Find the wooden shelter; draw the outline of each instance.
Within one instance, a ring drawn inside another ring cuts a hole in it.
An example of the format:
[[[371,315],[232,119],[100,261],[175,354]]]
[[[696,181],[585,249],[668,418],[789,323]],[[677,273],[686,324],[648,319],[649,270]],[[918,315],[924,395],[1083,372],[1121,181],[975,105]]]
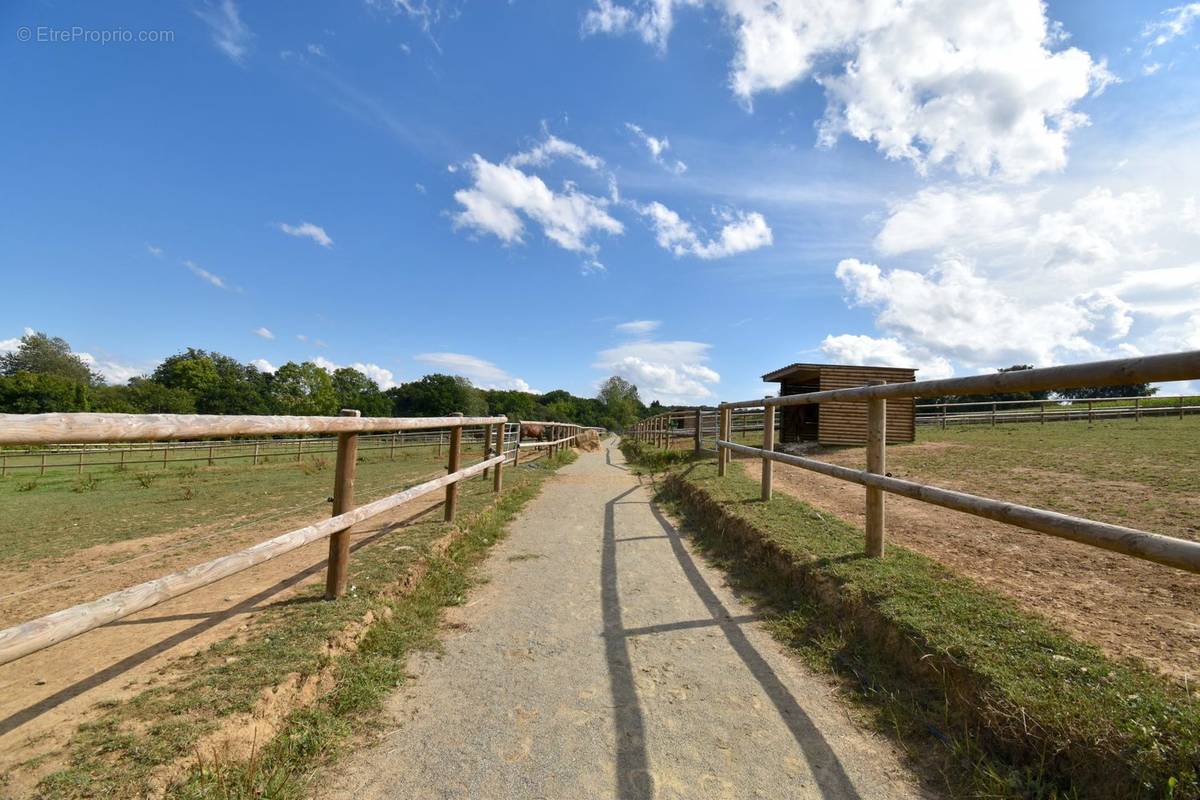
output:
[[[833,402],[809,405],[785,406],[778,409],[781,416],[780,443],[816,441],[824,445],[864,445],[867,441],[867,410],[865,402]],[[762,376],[765,383],[780,383],[780,396],[863,386],[875,381],[890,383],[910,382],[915,380],[915,369],[887,367],[795,363]],[[913,442],[915,433],[915,406],[913,398],[889,400],[887,406],[887,443]]]

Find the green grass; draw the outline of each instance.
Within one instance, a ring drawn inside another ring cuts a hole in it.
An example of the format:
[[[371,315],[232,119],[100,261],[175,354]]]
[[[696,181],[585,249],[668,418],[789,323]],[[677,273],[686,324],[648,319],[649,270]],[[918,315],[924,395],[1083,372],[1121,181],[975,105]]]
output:
[[[1200,701],[1137,666],[1117,663],[1007,600],[917,554],[894,545],[882,561],[863,557],[863,532],[792,497],[778,496],[769,503],[759,501],[760,486],[736,467],[720,479],[710,461],[676,467],[668,479],[669,496],[705,545],[777,608],[772,630],[811,662],[841,676],[844,686],[872,710],[876,720],[941,775],[946,788],[963,797],[1190,797],[1200,795]]]
[[[1196,458],[1195,442],[1200,441],[1200,415],[1178,419],[1113,420],[1093,423],[1013,424],[992,428],[967,426],[945,430],[921,428],[917,444],[949,445],[941,448],[893,446],[888,448],[888,469],[899,477],[909,477],[978,494],[1188,538],[1200,538],[1200,516],[1193,501],[1200,483],[1200,459]],[[861,467],[866,457],[860,447],[831,454],[830,461]]]
[[[289,518],[312,517],[332,492],[334,458],[327,455],[305,457],[303,461],[275,460],[257,466],[219,462],[213,467],[200,465],[120,471],[109,468],[77,475],[72,472],[51,472],[41,478],[20,473],[0,481],[0,567],[20,570],[36,560],[59,557],[88,547],[131,540],[187,528],[206,527],[220,529],[293,510]],[[361,454],[357,472],[357,498],[362,502],[379,497],[446,466],[431,447],[397,450],[393,461],[386,450]]]
[[[505,490],[497,500],[490,490],[491,481],[471,480],[461,484],[458,527],[463,532],[440,556],[429,549],[453,527],[428,517],[353,553],[350,569],[351,593],[334,603],[321,600],[324,585],[314,584],[257,615],[247,631],[171,666],[161,683],[124,702],[110,704],[98,718],[81,726],[68,745],[69,765],[40,781],[38,798],[139,797],[166,765],[192,761],[182,777],[167,787],[166,796],[178,798],[296,798],[304,796],[306,775],[335,757],[352,733],[359,734],[375,725],[382,699],[405,680],[405,662],[410,651],[438,647],[437,630],[442,608],[462,603],[475,579],[475,568],[493,543],[504,536],[505,525],[536,493],[547,475],[574,457],[569,451],[553,460],[542,460],[505,472]],[[324,670],[332,671],[335,686],[310,706],[292,712],[277,737],[259,744],[249,761],[197,760],[197,742],[233,714],[252,710],[264,689],[282,684],[289,674],[315,675]],[[370,612],[376,617],[357,648],[330,658],[323,650],[330,638]],[[397,581],[421,561],[428,569],[408,593],[396,593]]]

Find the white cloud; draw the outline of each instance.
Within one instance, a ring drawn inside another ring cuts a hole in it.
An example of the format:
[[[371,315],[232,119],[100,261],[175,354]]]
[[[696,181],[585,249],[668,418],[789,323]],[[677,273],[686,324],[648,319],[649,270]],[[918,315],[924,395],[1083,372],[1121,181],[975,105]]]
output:
[[[326,53],[321,45],[313,43],[306,44],[306,51],[310,54],[322,58],[326,57]]]
[[[623,224],[608,214],[609,200],[580,191],[573,183],[565,182],[561,192],[551,190],[540,177],[525,172],[510,163],[495,164],[476,154],[465,167],[473,179],[472,187],[458,190],[453,196],[464,209],[454,216],[454,226],[494,235],[506,244],[522,242],[526,219],[540,226],[545,236],[563,249],[595,257],[599,247],[590,239],[595,233],[622,234]],[[535,163],[524,160],[520,163]]]
[[[251,361],[250,363],[261,371],[267,373],[274,373],[277,368],[270,362],[265,359],[259,358]]]
[[[637,207],[641,214],[649,219],[654,229],[658,245],[678,256],[693,255],[702,259],[717,259],[757,249],[773,244],[773,233],[761,213],[736,211],[718,213],[720,220],[724,223],[717,237],[705,241],[690,224],[682,219],[676,212],[658,201]]]
[[[615,326],[615,330],[620,333],[638,335],[647,334],[655,330],[661,326],[661,321],[657,320],[636,320],[618,324]]]
[[[731,90],[748,105],[759,92],[783,90],[810,76],[825,89],[827,108],[819,129],[819,143],[830,146],[843,134],[874,145],[889,158],[911,160],[920,171],[943,164],[964,175],[998,175],[1018,180],[1065,166],[1069,133],[1088,121],[1074,106],[1114,80],[1104,64],[1078,48],[1058,48],[1064,36],[1057,25],[1048,20],[1041,0],[923,0],[915,3],[890,0],[817,0],[783,3],[772,0],[717,0],[737,41],[730,77]],[[670,31],[674,6],[697,5],[690,0],[640,0],[630,7],[600,0],[584,19],[584,33],[633,33],[662,48]]]
[[[880,255],[907,257],[903,268],[888,268],[856,259],[844,259],[835,270],[851,305],[872,309],[883,339],[860,340],[836,338],[831,345],[853,355],[857,346],[888,357],[901,351],[922,365],[937,357],[969,369],[990,369],[1018,363],[1048,364],[1187,349],[1200,316],[1200,264],[1195,261],[1200,230],[1194,223],[1194,203],[1150,188],[1027,191],[960,187],[929,188],[893,205],[874,242]]]
[[[638,4],[636,12],[611,0],[596,0],[595,6],[586,13],[582,25],[583,35],[607,34],[614,35],[630,33],[638,35],[643,41],[665,51],[668,38],[674,23],[674,6],[700,6],[703,0],[644,0]]]
[[[1120,192],[1099,186],[1080,196],[1049,196],[1044,192],[985,190],[966,187],[934,187],[892,205],[887,219],[874,243],[884,256],[927,251],[964,256],[987,266],[986,277],[1024,295],[1047,296],[1081,292],[1116,280],[1127,271],[1150,268],[1162,254],[1152,236],[1168,221],[1162,196],[1155,189],[1143,188]],[[1185,202],[1180,218],[1187,214]]]
[[[21,343],[21,337],[15,337],[13,338],[0,340],[0,354],[2,354],[16,351],[19,347]]]
[[[209,26],[215,45],[234,62],[240,65],[244,63],[253,34],[241,19],[239,12],[234,0],[222,0],[218,3],[209,3],[204,8],[196,10],[195,14]]]
[[[545,166],[557,159],[565,159],[575,161],[588,169],[599,170],[604,166],[603,160],[575,144],[557,137],[546,132],[542,141],[528,150],[517,153],[506,159],[504,163],[512,167]]]
[[[418,182],[414,184],[414,187],[418,193],[423,194],[427,193],[426,187],[422,183]]]
[[[379,386],[382,391],[391,388],[397,385],[394,374],[389,370],[373,363],[352,362],[349,366],[371,379]]]
[[[1200,16],[1200,3],[1189,3],[1164,10],[1160,15],[1164,18],[1156,22],[1147,24],[1143,32],[1143,38],[1148,39],[1147,51],[1165,44],[1173,40],[1188,34],[1196,21]]]
[[[665,137],[660,139],[647,133],[639,125],[626,122],[625,126],[628,130],[635,134],[648,151],[654,161],[677,174],[681,174],[687,170],[687,166],[684,162],[676,160],[672,163],[667,161],[664,154],[670,149],[669,140]]]
[[[146,242],[146,249],[148,253],[155,257],[161,257],[164,252],[162,248],[156,246]]]
[[[375,382],[382,391],[397,386],[394,375],[391,371],[373,363],[353,362],[346,366],[363,374]],[[342,366],[322,356],[317,356],[308,360],[330,373],[342,368]]]
[[[876,326],[916,352],[936,355],[976,368],[1006,366],[1017,363],[1049,364],[1104,357],[1131,328],[1130,307],[1111,292],[1101,290],[1039,302],[1007,292],[980,274],[970,262],[943,256],[925,273],[901,269],[886,271],[875,265],[848,258],[839,263],[835,274],[847,289],[850,304],[877,309]]]
[[[73,353],[94,371],[100,374],[107,383],[114,384],[124,384],[130,379],[143,374],[147,371],[141,368],[123,364],[115,361],[95,358],[92,354],[84,352]]]
[[[184,264],[193,274],[217,288],[227,290],[232,289],[223,278],[206,270],[191,260],[186,260]]]
[[[601,351],[592,367],[623,377],[636,385],[642,398],[649,401],[657,400],[666,404],[697,404],[713,398],[712,386],[720,381],[720,375],[706,365],[710,344],[688,341],[636,341]]]
[[[918,379],[927,380],[949,377],[955,373],[949,359],[915,351],[907,345],[895,338],[879,338],[863,335],[844,334],[835,336],[826,336],[820,346],[822,352],[834,362],[842,364],[915,368],[919,370]]]
[[[524,380],[516,377],[489,361],[471,355],[448,352],[421,353],[413,357],[415,360],[452,374],[468,378],[476,386],[486,389],[513,390],[541,394],[537,390],[531,389],[529,384]]]
[[[276,338],[273,332],[264,327],[259,327],[252,331],[253,334],[261,338],[268,340],[273,340]]]
[[[280,223],[278,227],[282,232],[295,237],[308,238],[323,247],[328,248],[333,247],[333,241],[322,227],[308,222],[304,222],[295,226],[285,223]]]

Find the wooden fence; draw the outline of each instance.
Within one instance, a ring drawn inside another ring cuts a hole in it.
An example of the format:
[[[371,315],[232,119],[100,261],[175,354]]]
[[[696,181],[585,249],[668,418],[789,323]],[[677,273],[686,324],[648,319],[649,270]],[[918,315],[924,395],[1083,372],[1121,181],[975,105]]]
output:
[[[214,437],[337,434],[332,517],[281,535],[238,552],[0,631],[0,664],[4,664],[254,566],[321,539],[330,539],[325,596],[331,600],[344,595],[349,561],[351,527],[423,495],[445,489],[444,520],[454,521],[459,481],[493,471],[493,492],[503,490],[503,467],[510,459],[515,467],[520,460],[519,426],[509,425],[506,417],[362,418],[357,411],[346,410],[338,417],[81,414],[0,415],[0,446],[23,446],[193,440]],[[354,489],[360,434],[439,430],[448,431],[448,474],[356,508]],[[477,429],[483,459],[467,467],[460,466],[464,429]],[[579,426],[542,422],[563,436],[555,441],[535,444],[556,451],[577,437]]]
[[[280,459],[300,461],[307,457],[336,453],[337,437],[314,436],[305,438],[269,438],[171,442],[84,444],[74,446],[60,443],[47,447],[0,448],[0,478],[26,470],[44,476],[48,470],[71,470],[78,474],[97,467],[124,469],[142,466],[166,469],[172,466],[201,463],[213,466],[219,461],[232,461],[254,465]],[[393,459],[397,451],[427,448],[435,448],[439,457],[450,442],[450,431],[408,431],[383,434],[364,434],[359,436],[359,452],[386,452]],[[483,429],[464,430],[462,441],[464,448],[483,444]]]
[[[866,553],[873,557],[883,556],[885,535],[885,493],[895,494],[1200,574],[1200,542],[1147,532],[894,478],[886,475],[886,411],[888,398],[923,398],[953,395],[987,394],[1200,379],[1200,351],[1180,353],[949,379],[885,384],[724,403],[715,409],[699,408],[671,411],[639,421],[626,433],[634,439],[667,449],[688,440],[695,451],[717,451],[719,475],[724,476],[733,452],[762,458],[761,498],[768,502],[772,495],[773,462],[786,463],[866,487]],[[868,440],[865,470],[846,468],[815,459],[775,452],[776,408],[783,406],[850,401],[868,404]],[[1193,407],[1177,401],[1162,407],[1175,416]],[[1150,412],[1148,398],[1134,405],[1135,419]],[[1099,418],[1108,409],[1094,400],[1091,419]],[[752,446],[742,441],[754,432],[760,432],[760,446]],[[1088,408],[1072,412],[1087,417]],[[715,443],[707,447],[710,435]]]
[[[1139,421],[1144,417],[1171,418],[1184,419],[1185,415],[1200,413],[1200,396],[1152,396],[1148,397],[1127,397],[1069,401],[1060,399],[962,402],[917,404],[916,423],[920,425],[934,425],[945,429],[949,425],[975,424],[988,425],[1023,422],[1089,421],[1124,418]]]

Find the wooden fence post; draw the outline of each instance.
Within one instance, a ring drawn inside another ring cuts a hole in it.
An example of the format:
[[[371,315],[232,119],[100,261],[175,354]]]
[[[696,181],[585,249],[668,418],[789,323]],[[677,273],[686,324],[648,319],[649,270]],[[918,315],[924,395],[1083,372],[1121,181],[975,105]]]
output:
[[[518,421],[514,458],[514,463],[513,465],[514,469],[519,466],[519,462],[521,454],[520,446],[522,439],[522,426]]]
[[[995,428],[996,422],[997,404],[992,402],[991,409],[991,427]]]
[[[1184,396],[1180,395],[1178,399],[1178,407],[1179,419],[1182,421],[1184,418]]]
[[[731,412],[728,408],[719,410],[718,427],[718,432],[717,437],[719,441],[724,440],[728,441],[728,434],[730,426],[730,418]],[[727,449],[722,447],[718,441],[718,476],[725,476],[726,472],[729,453]]]
[[[504,456],[504,441],[505,423],[496,423],[495,429],[496,455]],[[502,491],[503,481],[502,476],[503,464],[503,460],[496,464],[493,476],[493,492],[498,493]]]
[[[394,460],[395,454],[395,450],[397,437],[397,433],[393,432],[390,442],[389,460]]]
[[[1045,401],[1040,404],[1040,424],[1044,425],[1046,420],[1046,412]]]
[[[942,408],[941,423],[941,428],[945,431],[947,424],[947,404],[943,404]]]
[[[1141,413],[1140,398],[1135,398],[1135,421],[1140,421],[1141,417]]]
[[[302,460],[302,446],[303,442],[302,438],[297,437],[297,444],[296,461],[299,462]]]
[[[868,419],[867,471],[876,474],[886,474],[886,399],[871,398],[867,401]],[[866,487],[866,554],[870,557],[882,557],[884,553],[885,521],[885,503],[883,490],[875,487]],[[873,386],[883,381],[872,381]],[[993,404],[993,421],[995,407]]]
[[[447,475],[458,471],[459,467],[461,451],[462,425],[450,429],[449,458],[447,468]],[[444,521],[449,522],[454,521],[456,511],[458,488],[458,481],[446,486]],[[450,416],[463,417],[462,412],[455,412]]]
[[[357,433],[339,433],[337,439],[337,458],[335,468],[334,494],[332,516],[336,516],[353,510],[357,457]],[[325,598],[332,600],[344,595],[346,587],[351,538],[351,529],[347,528],[330,536]],[[357,417],[361,414],[357,410],[343,409],[340,416]]]
[[[702,449],[702,436],[701,429],[703,417],[701,408],[697,408],[694,417],[694,452],[699,453]]]
[[[79,451],[78,461],[77,468],[77,474],[81,474],[83,465],[84,457],[83,459],[84,452],[82,448]]]
[[[1088,420],[1089,424],[1094,423],[1093,407],[1093,403],[1090,399],[1087,403],[1088,413]]]
[[[214,449],[211,444],[208,449],[208,466],[213,466],[214,464],[213,453],[214,455]]]
[[[491,425],[484,425],[482,431],[482,460],[486,460],[490,457],[491,441]],[[485,468],[481,474],[485,482],[489,475],[489,470]]]
[[[167,463],[168,455],[170,447],[170,442],[165,442],[163,450],[163,461],[162,466],[164,470],[167,469]]]
[[[44,450],[41,454],[40,463],[40,468],[39,475],[44,475],[46,466],[46,454]]]
[[[256,441],[254,444],[253,459],[253,466],[257,466],[259,457],[259,442]]]
[[[774,452],[775,406],[764,406],[764,421],[762,449],[769,454]],[[765,502],[770,501],[772,495],[773,461],[764,456],[761,468],[761,499]]]

